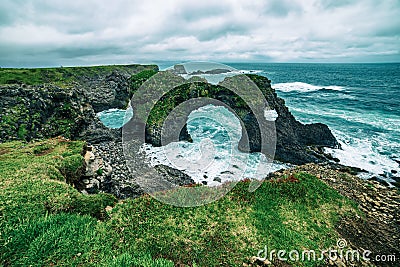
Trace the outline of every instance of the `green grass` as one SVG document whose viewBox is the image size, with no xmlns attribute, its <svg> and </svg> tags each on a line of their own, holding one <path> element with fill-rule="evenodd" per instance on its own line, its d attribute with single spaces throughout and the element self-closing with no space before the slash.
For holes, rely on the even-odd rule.
<svg viewBox="0 0 400 267">
<path fill-rule="evenodd" d="M 125 65 L 108 65 L 106 66 L 75 67 L 40 68 L 22 68 L 18 69 L 12 68 L 0 68 L 0 84 L 16 84 L 38 85 L 48 83 L 54 83 L 60 85 L 67 84 L 76 81 L 80 81 L 84 77 L 95 77 L 101 75 L 106 75 L 113 71 L 120 71 L 132 69 L 149 68 L 157 69 L 157 66 Z"/>
<path fill-rule="evenodd" d="M 354 203 L 345 198 L 313 176 L 302 173 L 296 174 L 297 178 L 279 182 L 266 182 L 253 193 L 248 192 L 249 182 L 241 182 L 229 193 L 218 201 L 200 207 L 182 208 L 164 204 L 146 195 L 142 197 L 117 203 L 115 197 L 105 194 L 87 196 L 81 194 L 65 182 L 80 166 L 79 161 L 84 143 L 52 139 L 34 143 L 13 142 L 0 144 L 0 265 L 23 266 L 48 266 L 52 265 L 69 266 L 171 266 L 178 263 L 193 266 L 241 266 L 266 245 L 271 249 L 325 249 L 335 244 L 338 236 L 333 227 L 341 216 L 358 213 Z M 294 266 L 317 266 L 316 262 L 302 262 Z M 70 172 L 64 172 L 62 168 L 70 168 Z M 115 208 L 106 210 L 107 205 Z"/>
<path fill-rule="evenodd" d="M 266 245 L 270 248 L 290 250 L 295 249 L 321 249 L 328 248 L 336 244 L 337 234 L 334 230 L 334 225 L 339 216 L 355 212 L 356 208 L 352 203 L 314 177 L 307 174 L 298 174 L 299 183 L 281 183 L 265 182 L 254 194 L 247 191 L 249 183 L 241 182 L 225 197 L 208 205 L 194 208 L 179 208 L 163 204 L 147 196 L 137 199 L 127 201 L 113 210 L 109 224 L 122 241 L 121 247 L 128 250 L 148 250 L 152 255 L 169 259 L 175 262 L 188 264 L 195 261 L 199 266 L 240 266 Z M 314 266 L 315 262 L 305 262 L 304 265 Z"/>
<path fill-rule="evenodd" d="M 108 216 L 104 207 L 115 205 L 116 200 L 112 195 L 100 194 L 88 196 L 82 194 L 66 183 L 83 165 L 82 153 L 84 142 L 73 142 L 60 139 L 50 139 L 45 141 L 27 144 L 22 142 L 12 142 L 0 144 L 0 265 L 23 266 L 48 266 L 54 264 L 65 266 L 75 266 L 80 264 L 96 266 L 157 266 L 174 266 L 170 262 L 163 260 L 153 260 L 149 254 L 137 252 L 127 255 L 122 252 L 114 250 L 113 246 L 117 241 L 100 220 L 105 220 Z"/>
</svg>

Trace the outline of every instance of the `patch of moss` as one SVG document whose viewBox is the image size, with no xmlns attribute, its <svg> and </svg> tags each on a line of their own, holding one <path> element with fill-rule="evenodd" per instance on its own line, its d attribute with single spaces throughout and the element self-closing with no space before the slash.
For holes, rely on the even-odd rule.
<svg viewBox="0 0 400 267">
<path fill-rule="evenodd" d="M 83 172 L 84 164 L 84 158 L 79 154 L 76 154 L 69 156 L 62 159 L 58 167 L 61 172 L 68 182 L 71 183 L 75 182 L 76 180 L 80 178 Z"/>
<path fill-rule="evenodd" d="M 38 145 L 33 148 L 33 152 L 35 155 L 39 155 L 45 153 L 43 152 L 51 151 L 54 147 L 54 145 L 50 143 L 45 143 Z"/>
<path fill-rule="evenodd" d="M 16 105 L 5 110 L 0 116 L 0 131 L 3 137 L 8 136 L 14 136 L 20 139 L 24 140 L 26 139 L 29 127 L 30 117 L 29 109 L 22 103 Z"/>
<path fill-rule="evenodd" d="M 130 97 L 132 97 L 133 93 L 138 90 L 143 83 L 154 75 L 158 72 L 156 69 L 152 69 L 148 70 L 144 70 L 136 74 L 131 76 L 129 80 L 130 93 Z"/>
<path fill-rule="evenodd" d="M 20 139 L 24 140 L 25 139 L 28 132 L 27 127 L 27 125 L 25 124 L 21 124 L 20 126 L 19 124 L 18 132 L 17 134 L 19 138 Z"/>
<path fill-rule="evenodd" d="M 66 103 L 61 106 L 55 108 L 52 115 L 46 122 L 43 126 L 43 132 L 46 136 L 53 137 L 58 136 L 62 136 L 66 138 L 72 138 L 74 134 L 78 129 L 79 125 L 78 121 L 75 121 L 80 117 L 77 110 L 71 107 L 71 103 Z"/>
</svg>

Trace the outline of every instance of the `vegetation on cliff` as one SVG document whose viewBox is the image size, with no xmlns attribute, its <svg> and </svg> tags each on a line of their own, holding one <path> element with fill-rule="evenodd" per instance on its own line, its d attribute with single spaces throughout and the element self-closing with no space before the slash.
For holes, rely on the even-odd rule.
<svg viewBox="0 0 400 267">
<path fill-rule="evenodd" d="M 67 67 L 45 68 L 22 68 L 18 69 L 12 68 L 0 68 L 0 85 L 9 84 L 15 84 L 38 85 L 50 83 L 67 86 L 75 82 L 81 82 L 87 79 L 109 75 L 113 71 L 133 71 L 137 72 L 146 68 L 142 65 L 109 65 L 101 66 L 79 67 Z M 156 69 L 158 66 L 151 66 L 152 69 Z"/>
</svg>

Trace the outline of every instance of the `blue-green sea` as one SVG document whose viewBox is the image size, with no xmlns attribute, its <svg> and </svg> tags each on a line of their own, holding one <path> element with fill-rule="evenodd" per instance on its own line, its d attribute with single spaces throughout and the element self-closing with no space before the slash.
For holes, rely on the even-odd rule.
<svg viewBox="0 0 400 267">
<path fill-rule="evenodd" d="M 362 168 L 374 175 L 384 174 L 388 177 L 393 176 L 399 176 L 400 140 L 400 64 L 296 64 L 264 63 L 229 63 L 228 65 L 238 70 L 250 71 L 268 77 L 272 82 L 272 86 L 280 97 L 284 99 L 292 114 L 300 121 L 304 123 L 322 122 L 328 125 L 341 145 L 343 149 L 326 149 L 326 151 L 333 154 L 343 164 Z M 123 120 L 124 111 L 117 116 L 114 110 L 107 115 L 100 113 L 100 118 L 107 124 L 120 125 Z M 167 65 L 160 65 L 160 69 L 171 66 L 171 64 Z M 206 130 L 203 138 L 208 138 Z M 214 113 L 209 111 L 208 115 Z"/>
</svg>

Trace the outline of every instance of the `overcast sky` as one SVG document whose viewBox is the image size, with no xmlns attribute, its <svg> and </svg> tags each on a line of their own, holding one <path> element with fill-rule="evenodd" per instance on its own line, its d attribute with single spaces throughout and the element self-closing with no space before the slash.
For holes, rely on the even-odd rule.
<svg viewBox="0 0 400 267">
<path fill-rule="evenodd" d="M 67 66 L 101 64 L 144 63 L 157 62 L 161 60 L 179 61 L 186 60 L 208 60 L 224 62 L 400 62 L 400 0 L 226 0 L 201 0 L 197 1 L 183 0 L 106 0 L 30 0 L 0 0 L 0 66 Z"/>
</svg>

